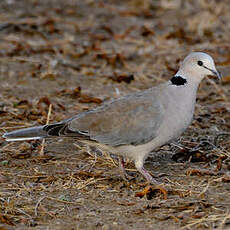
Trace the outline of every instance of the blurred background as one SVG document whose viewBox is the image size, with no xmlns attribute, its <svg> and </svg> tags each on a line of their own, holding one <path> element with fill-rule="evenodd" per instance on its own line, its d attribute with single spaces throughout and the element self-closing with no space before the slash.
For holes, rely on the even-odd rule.
<svg viewBox="0 0 230 230">
<path fill-rule="evenodd" d="M 117 162 L 115 157 L 95 150 L 82 150 L 71 140 L 46 141 L 45 156 L 40 156 L 40 143 L 35 142 L 15 143 L 7 143 L 0 139 L 0 185 L 0 229 L 7 229 L 46 229 L 215 229 L 226 229 L 229 222 L 229 160 L 230 102 L 230 0 L 204 0 L 195 1 L 172 0 L 83 0 L 0 0 L 0 126 L 2 133 L 16 128 L 47 123 L 48 108 L 52 104 L 50 122 L 59 121 L 94 107 L 107 100 L 148 88 L 168 80 L 176 73 L 180 62 L 189 53 L 193 51 L 207 52 L 213 57 L 218 69 L 222 72 L 223 78 L 221 84 L 213 78 L 207 78 L 200 84 L 194 121 L 182 137 L 173 143 L 162 148 L 147 160 L 147 169 L 172 182 L 172 188 L 168 192 L 168 201 L 163 199 L 162 194 L 155 192 L 150 200 L 135 197 L 135 192 L 142 190 L 144 185 L 141 177 L 133 173 L 137 178 L 128 184 L 122 181 L 117 170 Z M 186 171 L 191 167 L 207 169 L 203 174 Z M 126 166 L 130 172 L 135 171 L 132 163 L 128 162 Z"/>
</svg>

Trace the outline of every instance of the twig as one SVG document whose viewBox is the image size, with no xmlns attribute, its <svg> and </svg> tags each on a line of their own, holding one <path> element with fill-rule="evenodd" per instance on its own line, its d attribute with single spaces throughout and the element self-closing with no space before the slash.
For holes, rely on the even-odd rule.
<svg viewBox="0 0 230 230">
<path fill-rule="evenodd" d="M 38 214 L 38 210 L 37 212 L 39 204 L 43 201 L 41 200 L 43 200 L 47 197 L 45 196 L 41 198 L 40 198 L 36 204 L 35 207 L 35 209 L 34 213 L 35 211 L 35 216 L 39 215 Z"/>
<path fill-rule="evenodd" d="M 207 185 L 199 195 L 201 197 L 206 193 L 210 185 L 210 181 L 208 181 Z"/>
<path fill-rule="evenodd" d="M 50 117 L 52 109 L 52 104 L 50 104 L 49 107 L 47 118 L 46 123 L 47 126 L 49 123 Z M 45 139 L 43 139 L 42 142 L 40 152 L 40 156 L 44 156 L 44 151 L 45 143 Z"/>
<path fill-rule="evenodd" d="M 224 226 L 226 222 L 230 217 L 229 211 L 227 211 L 226 215 L 221 222 L 219 228 L 218 226 L 218 230 L 220 230 L 224 229 Z"/>
</svg>

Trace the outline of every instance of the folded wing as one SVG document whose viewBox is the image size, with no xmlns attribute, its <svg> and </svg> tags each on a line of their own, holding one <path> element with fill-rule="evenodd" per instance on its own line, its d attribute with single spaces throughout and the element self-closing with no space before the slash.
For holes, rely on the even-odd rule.
<svg viewBox="0 0 230 230">
<path fill-rule="evenodd" d="M 88 112 L 83 113 L 77 116 L 68 122 L 68 130 L 74 133 L 78 133 L 95 141 L 113 146 L 124 145 L 128 144 L 137 145 L 146 143 L 152 139 L 157 135 L 157 131 L 161 124 L 163 119 L 163 109 L 159 101 L 145 94 L 136 93 L 136 94 L 118 99 Z"/>
</svg>

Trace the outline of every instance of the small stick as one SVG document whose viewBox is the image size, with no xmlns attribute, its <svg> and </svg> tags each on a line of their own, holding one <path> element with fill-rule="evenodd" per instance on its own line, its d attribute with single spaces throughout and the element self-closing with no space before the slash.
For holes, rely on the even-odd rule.
<svg viewBox="0 0 230 230">
<path fill-rule="evenodd" d="M 52 104 L 50 104 L 49 107 L 47 118 L 46 123 L 47 126 L 49 123 L 50 117 L 52 109 Z M 40 156 L 44 156 L 44 151 L 45 143 L 45 139 L 43 139 L 42 142 L 40 152 Z"/>
<path fill-rule="evenodd" d="M 37 203 L 36 203 L 34 212 L 36 217 L 37 217 L 38 213 L 38 207 L 42 201 L 43 200 L 47 197 L 45 196 L 41 198 L 40 198 Z"/>
</svg>

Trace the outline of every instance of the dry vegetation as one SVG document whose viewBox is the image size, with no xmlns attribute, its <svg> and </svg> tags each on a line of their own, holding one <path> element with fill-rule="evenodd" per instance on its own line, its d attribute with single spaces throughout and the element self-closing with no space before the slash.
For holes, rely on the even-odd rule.
<svg viewBox="0 0 230 230">
<path fill-rule="evenodd" d="M 156 177 L 170 185 L 164 189 L 148 187 L 131 162 L 126 163 L 127 170 L 135 178 L 128 183 L 122 180 L 117 167 L 117 158 L 92 147 L 84 146 L 72 139 L 49 140 L 44 143 L 44 156 L 41 142 L 7 143 L 0 139 L 0 230 L 21 229 L 67 229 L 191 229 L 229 229 L 230 219 L 230 163 L 229 159 L 230 139 L 229 133 L 230 129 L 230 73 L 230 1 L 205 0 L 193 1 L 107 0 L 86 0 L 82 1 L 66 0 L 1 0 L 0 5 L 0 98 L 0 107 L 1 133 L 16 128 L 46 123 L 48 111 L 50 107 L 50 122 L 58 121 L 95 106 L 108 99 L 153 86 L 170 78 L 176 72 L 180 60 L 191 51 L 204 51 L 212 55 L 224 76 L 221 85 L 211 78 L 203 80 L 199 90 L 194 122 L 180 139 L 158 150 L 148 158 L 146 166 Z"/>
</svg>

